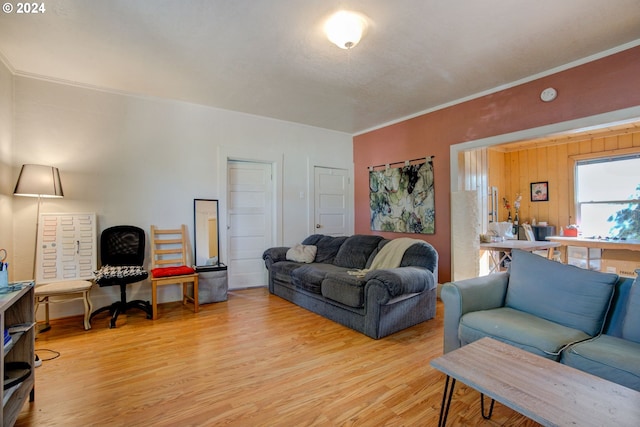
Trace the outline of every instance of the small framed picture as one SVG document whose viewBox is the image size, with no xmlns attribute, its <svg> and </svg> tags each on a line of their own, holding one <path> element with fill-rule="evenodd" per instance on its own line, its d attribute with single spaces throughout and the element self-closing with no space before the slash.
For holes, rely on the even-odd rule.
<svg viewBox="0 0 640 427">
<path fill-rule="evenodd" d="M 548 189 L 548 182 L 535 182 L 531 184 L 531 202 L 547 201 L 549 200 Z"/>
</svg>

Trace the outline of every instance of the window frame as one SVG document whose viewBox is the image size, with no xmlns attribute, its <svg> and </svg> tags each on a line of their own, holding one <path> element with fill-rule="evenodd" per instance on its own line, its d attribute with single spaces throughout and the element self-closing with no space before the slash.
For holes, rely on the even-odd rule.
<svg viewBox="0 0 640 427">
<path fill-rule="evenodd" d="M 632 147 L 625 149 L 611 150 L 591 153 L 587 154 L 579 154 L 569 156 L 569 167 L 572 172 L 570 175 L 570 185 L 569 189 L 572 201 L 574 202 L 569 205 L 570 217 L 575 218 L 575 224 L 581 224 L 582 220 L 581 216 L 580 201 L 578 200 L 577 185 L 578 163 L 581 162 L 606 158 L 611 158 L 626 157 L 636 155 L 640 155 L 640 147 Z M 600 203 L 620 203 L 625 202 L 626 204 L 636 202 L 640 203 L 640 199 L 629 199 L 622 201 L 614 200 L 610 201 L 590 202 L 591 204 Z"/>
</svg>

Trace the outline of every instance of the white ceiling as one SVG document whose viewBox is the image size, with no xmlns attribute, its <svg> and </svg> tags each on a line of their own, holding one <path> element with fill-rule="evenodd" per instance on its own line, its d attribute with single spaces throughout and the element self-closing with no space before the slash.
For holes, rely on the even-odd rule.
<svg viewBox="0 0 640 427">
<path fill-rule="evenodd" d="M 242 0 L 46 0 L 44 14 L 0 13 L 0 56 L 14 73 L 145 96 L 174 99 L 347 132 L 356 133 L 538 75 L 576 61 L 640 44 L 640 0 Z M 371 25 L 360 44 L 350 51 L 339 49 L 326 39 L 321 28 L 327 16 L 343 7 L 366 15 Z"/>
</svg>

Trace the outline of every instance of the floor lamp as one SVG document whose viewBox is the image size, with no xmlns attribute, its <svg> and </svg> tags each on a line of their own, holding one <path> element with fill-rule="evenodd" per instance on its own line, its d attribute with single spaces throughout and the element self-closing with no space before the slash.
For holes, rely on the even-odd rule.
<svg viewBox="0 0 640 427">
<path fill-rule="evenodd" d="M 33 271 L 32 269 L 34 284 L 36 277 L 37 239 L 38 235 L 40 207 L 41 205 L 41 198 L 63 198 L 63 192 L 58 168 L 49 166 L 30 164 L 23 165 L 13 194 L 17 196 L 38 197 L 37 205 L 36 226 L 34 248 Z"/>
</svg>

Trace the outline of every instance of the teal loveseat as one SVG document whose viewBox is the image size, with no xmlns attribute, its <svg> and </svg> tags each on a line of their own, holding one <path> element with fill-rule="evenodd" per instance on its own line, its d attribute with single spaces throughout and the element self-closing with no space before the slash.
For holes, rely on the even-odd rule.
<svg viewBox="0 0 640 427">
<path fill-rule="evenodd" d="M 445 284 L 440 294 L 445 307 L 444 324 L 444 353 L 486 336 L 493 338 L 636 390 L 640 391 L 640 284 L 637 279 L 620 278 L 616 275 L 585 270 L 551 261 L 537 255 L 515 250 L 509 271 Z"/>
</svg>

